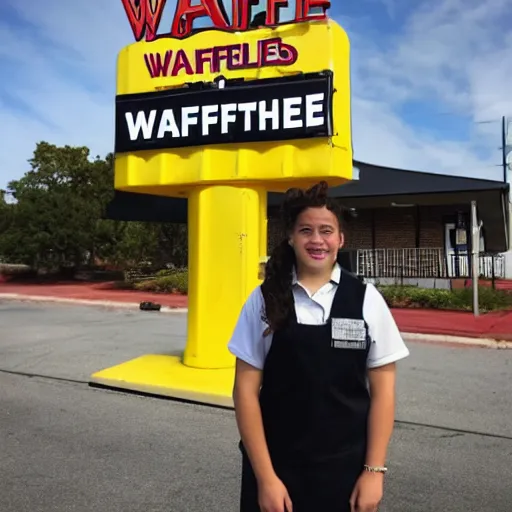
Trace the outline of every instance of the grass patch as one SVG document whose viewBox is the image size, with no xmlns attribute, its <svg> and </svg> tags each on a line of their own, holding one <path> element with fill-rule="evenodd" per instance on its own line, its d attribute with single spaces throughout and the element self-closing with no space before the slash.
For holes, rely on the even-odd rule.
<svg viewBox="0 0 512 512">
<path fill-rule="evenodd" d="M 427 289 L 410 286 L 378 286 L 379 289 L 390 307 L 399 308 L 418 308 L 463 311 L 472 311 L 473 298 L 471 288 L 449 290 L 437 289 Z M 495 290 L 487 286 L 481 286 L 479 289 L 479 307 L 482 312 L 487 312 L 512 309 L 512 293 L 502 290 Z"/>
<path fill-rule="evenodd" d="M 462 311 L 472 311 L 472 288 L 465 288 L 450 290 L 421 288 L 413 286 L 377 286 L 389 306 L 395 308 L 415 308 Z M 174 270 L 161 270 L 153 277 L 126 285 L 134 289 L 151 293 L 171 293 L 188 294 L 188 273 L 187 269 L 178 269 Z M 479 306 L 482 313 L 488 312 L 512 309 L 512 293 L 505 290 L 495 290 L 488 286 L 480 286 L 479 291 Z"/>
<path fill-rule="evenodd" d="M 134 283 L 133 287 L 137 290 L 154 293 L 172 293 L 187 294 L 188 290 L 188 270 L 163 270 L 157 273 L 156 277 Z"/>
</svg>

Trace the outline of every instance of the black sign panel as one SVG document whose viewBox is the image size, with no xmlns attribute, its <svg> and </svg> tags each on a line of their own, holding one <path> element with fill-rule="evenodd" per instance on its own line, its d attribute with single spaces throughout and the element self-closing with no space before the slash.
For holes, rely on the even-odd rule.
<svg viewBox="0 0 512 512">
<path fill-rule="evenodd" d="M 128 152 L 208 145 L 212 144 L 280 141 L 316 137 L 332 136 L 332 74 L 327 72 L 317 74 L 301 75 L 291 78 L 233 82 L 221 80 L 217 83 L 185 88 L 134 95 L 121 95 L 116 98 L 116 123 L 115 152 Z"/>
</svg>

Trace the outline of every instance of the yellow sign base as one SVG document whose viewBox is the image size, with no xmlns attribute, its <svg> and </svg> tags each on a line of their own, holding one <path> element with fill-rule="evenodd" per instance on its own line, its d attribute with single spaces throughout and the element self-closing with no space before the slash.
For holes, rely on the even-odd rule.
<svg viewBox="0 0 512 512">
<path fill-rule="evenodd" d="M 230 406 L 234 380 L 235 357 L 228 351 L 228 342 L 242 305 L 248 295 L 259 283 L 259 266 L 261 255 L 265 254 L 267 243 L 267 199 L 265 190 L 226 186 L 196 187 L 190 194 L 188 200 L 189 268 L 189 304 L 186 347 L 182 358 L 168 355 L 147 355 L 95 373 L 90 379 L 91 383 L 109 387 L 182 399 L 213 405 Z"/>
<path fill-rule="evenodd" d="M 226 369 L 201 369 L 193 368 L 183 365 L 181 357 L 168 355 L 145 355 L 113 367 L 102 370 L 92 375 L 90 379 L 91 384 L 117 389 L 123 389 L 131 391 L 225 407 L 233 408 L 232 395 L 234 380 L 234 368 Z"/>
<path fill-rule="evenodd" d="M 131 44 L 119 53 L 117 77 L 115 188 L 119 190 L 188 199 L 188 284 L 189 306 L 186 347 L 182 358 L 165 355 L 148 355 L 93 374 L 91 383 L 213 404 L 231 406 L 235 359 L 228 349 L 228 343 L 243 305 L 250 293 L 261 283 L 260 266 L 267 256 L 267 192 L 283 191 L 292 186 L 308 186 L 324 179 L 331 185 L 342 185 L 352 179 L 352 161 L 349 40 L 344 30 L 330 19 L 240 32 L 202 31 L 181 40 L 163 38 Z M 299 79 L 306 81 L 312 76 L 319 81 L 307 96 L 274 88 L 285 79 L 290 84 Z M 230 120 L 225 116 L 234 108 L 239 115 L 244 110 L 243 133 L 240 116 L 236 131 L 229 133 Z M 284 105 L 273 117 L 271 129 L 266 108 L 270 100 L 273 105 Z M 218 110 L 215 130 L 203 115 L 212 108 Z M 291 126 L 302 127 L 292 141 L 287 134 Z M 249 105 L 255 105 L 258 125 L 252 121 Z M 204 91 L 204 101 L 197 98 L 198 90 Z M 317 117 L 320 98 L 322 115 Z"/>
</svg>

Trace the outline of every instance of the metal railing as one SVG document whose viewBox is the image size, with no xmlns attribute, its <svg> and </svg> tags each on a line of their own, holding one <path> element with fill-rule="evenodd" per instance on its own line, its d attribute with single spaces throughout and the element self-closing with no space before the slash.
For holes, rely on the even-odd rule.
<svg viewBox="0 0 512 512">
<path fill-rule="evenodd" d="M 471 277 L 471 254 L 461 253 L 446 257 L 444 248 L 408 248 L 404 249 L 362 249 L 356 250 L 356 273 L 362 277 L 375 278 L 462 278 Z M 492 279 L 505 277 L 505 260 L 503 254 L 494 254 L 482 253 L 479 257 L 479 277 Z"/>
<path fill-rule="evenodd" d="M 505 278 L 505 258 L 503 254 L 493 254 L 481 253 L 479 256 L 479 277 L 490 279 L 501 278 Z M 471 261 L 471 254 L 463 253 L 462 254 L 452 255 L 448 258 L 448 269 L 449 277 L 455 277 L 468 278 L 472 276 Z"/>
<path fill-rule="evenodd" d="M 420 277 L 429 278 L 442 277 L 446 277 L 446 266 L 444 256 L 444 252 L 442 248 L 410 248 L 406 249 L 363 249 L 357 250 L 357 273 L 364 277 L 394 278 L 409 277 L 415 278 Z"/>
</svg>

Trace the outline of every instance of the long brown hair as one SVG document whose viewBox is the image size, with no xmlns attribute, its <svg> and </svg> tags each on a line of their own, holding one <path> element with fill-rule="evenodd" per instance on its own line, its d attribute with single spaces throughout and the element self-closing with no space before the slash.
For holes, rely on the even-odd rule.
<svg viewBox="0 0 512 512">
<path fill-rule="evenodd" d="M 305 209 L 313 207 L 325 207 L 335 214 L 341 227 L 342 210 L 335 200 L 328 196 L 328 184 L 323 181 L 306 190 L 292 188 L 287 191 L 281 207 L 281 219 L 285 236 L 272 252 L 265 268 L 265 277 L 261 287 L 265 306 L 264 319 L 269 326 L 269 330 L 274 332 L 286 326 L 294 307 L 294 301 L 292 291 L 293 270 L 296 263 L 295 253 L 289 242 L 289 236 L 293 231 L 298 217 Z"/>
</svg>

